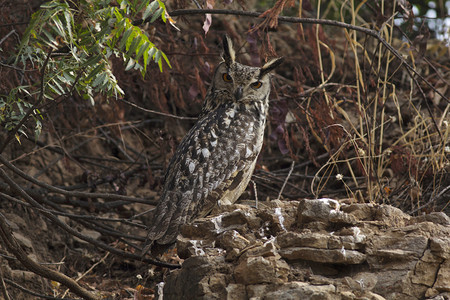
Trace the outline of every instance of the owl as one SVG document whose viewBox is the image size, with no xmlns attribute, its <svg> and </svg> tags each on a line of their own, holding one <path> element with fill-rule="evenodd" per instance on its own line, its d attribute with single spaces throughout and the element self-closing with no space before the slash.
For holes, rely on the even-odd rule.
<svg viewBox="0 0 450 300">
<path fill-rule="evenodd" d="M 144 253 L 155 243 L 162 245 L 175 243 L 180 226 L 197 218 L 206 216 L 217 205 L 226 205 L 234 203 L 244 191 L 249 182 L 262 146 L 270 92 L 270 72 L 282 62 L 282 58 L 275 59 L 260 67 L 252 67 L 235 62 L 235 53 L 229 36 L 223 38 L 223 60 L 216 68 L 200 114 L 196 123 L 183 138 L 169 164 L 165 176 L 164 187 L 153 217 L 153 222 L 149 228 L 147 242 Z"/>
</svg>

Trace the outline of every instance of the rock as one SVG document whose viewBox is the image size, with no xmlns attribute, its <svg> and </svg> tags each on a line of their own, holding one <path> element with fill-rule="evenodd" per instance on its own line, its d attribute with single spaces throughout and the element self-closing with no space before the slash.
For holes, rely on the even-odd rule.
<svg viewBox="0 0 450 300">
<path fill-rule="evenodd" d="M 242 284 L 229 284 L 226 288 L 226 299 L 229 300 L 245 300 L 247 299 L 246 286 Z"/>
<path fill-rule="evenodd" d="M 305 199 L 300 201 L 298 208 L 298 213 L 297 220 L 299 224 L 315 221 L 319 221 L 328 222 L 330 215 L 330 211 L 339 211 L 339 204 L 336 200 L 328 199 L 321 199 L 311 200 Z"/>
<path fill-rule="evenodd" d="M 371 267 L 376 269 L 395 268 L 395 265 L 400 265 L 400 268 L 404 268 L 404 262 L 413 262 L 423 254 L 428 244 L 428 240 L 426 237 L 417 235 L 405 236 L 405 232 L 392 231 L 383 236 L 375 236 L 370 239 L 369 246 L 366 250 L 367 256 L 367 261 Z"/>
<path fill-rule="evenodd" d="M 11 270 L 10 277 L 14 282 L 29 281 L 34 282 L 38 282 L 43 279 L 38 275 L 30 271 L 18 270 Z"/>
<path fill-rule="evenodd" d="M 386 300 L 386 298 L 385 298 L 380 295 L 376 294 L 372 292 L 367 292 L 362 295 L 364 297 L 358 298 L 360 299 L 377 300 Z"/>
<path fill-rule="evenodd" d="M 32 252 L 33 250 L 33 245 L 30 239 L 22 235 L 21 233 L 17 232 L 13 232 L 13 235 L 14 237 L 21 246 L 24 247 L 27 252 Z"/>
<path fill-rule="evenodd" d="M 246 284 L 246 285 L 251 284 L 268 283 L 272 282 L 275 275 L 275 271 L 274 267 L 270 261 L 262 257 L 248 257 L 248 258 L 241 260 L 240 264 L 236 268 L 234 274 L 236 282 Z"/>
<path fill-rule="evenodd" d="M 417 216 L 412 218 L 410 223 L 433 222 L 431 223 L 439 224 L 445 226 L 449 226 L 450 224 L 450 217 L 443 212 L 432 212 L 432 213 L 424 215 Z"/>
<path fill-rule="evenodd" d="M 277 243 L 280 248 L 297 247 L 307 247 L 321 249 L 342 249 L 342 247 L 349 250 L 358 250 L 363 249 L 364 245 L 362 243 L 366 236 L 361 233 L 360 229 L 356 227 L 351 227 L 350 229 L 346 229 L 336 234 L 352 234 L 348 236 L 338 236 L 329 234 L 313 233 L 305 233 L 287 232 L 280 234 L 277 238 Z"/>
<path fill-rule="evenodd" d="M 427 300 L 446 300 L 450 299 L 450 293 L 443 293 L 436 295 L 431 298 L 427 298 Z"/>
<path fill-rule="evenodd" d="M 445 259 L 450 259 L 450 237 L 443 237 L 439 238 L 431 238 L 430 241 L 430 249 L 435 255 Z"/>
<path fill-rule="evenodd" d="M 266 299 L 289 300 L 301 299 L 305 300 L 312 299 L 331 299 L 329 300 L 336 299 L 336 287 L 332 285 L 324 285 L 314 286 L 304 282 L 297 282 L 293 281 L 283 285 L 277 290 L 272 292 L 267 293 L 262 299 Z"/>
<path fill-rule="evenodd" d="M 378 279 L 376 275 L 368 272 L 362 272 L 357 274 L 352 277 L 345 277 L 344 279 L 346 284 L 354 291 L 371 291 L 376 285 L 378 281 Z"/>
<path fill-rule="evenodd" d="M 344 264 L 359 264 L 363 263 L 366 259 L 366 255 L 360 252 L 352 250 L 346 250 L 345 248 L 337 249 L 320 249 L 305 247 L 292 247 L 279 250 L 279 254 L 284 258 L 290 260 L 305 260 L 323 263 Z"/>
<path fill-rule="evenodd" d="M 393 227 L 398 227 L 405 226 L 409 220 L 410 216 L 404 213 L 399 209 L 388 205 L 382 205 L 378 206 L 375 212 L 375 220 L 379 221 L 388 226 Z"/>
<path fill-rule="evenodd" d="M 241 250 L 250 245 L 250 241 L 245 238 L 241 235 L 235 230 L 230 230 L 225 232 L 218 236 L 218 245 L 228 251 L 234 248 Z"/>
<path fill-rule="evenodd" d="M 340 207 L 339 203 L 335 200 L 324 198 L 325 199 L 308 200 L 304 200 L 300 201 L 298 208 L 297 222 L 300 224 L 303 224 L 311 222 L 315 222 L 330 223 L 355 224 L 357 220 L 354 216 L 340 211 Z"/>
<path fill-rule="evenodd" d="M 425 297 L 428 299 L 433 298 L 439 294 L 438 290 L 434 288 L 430 288 L 426 290 Z"/>
<path fill-rule="evenodd" d="M 220 225 L 222 231 L 242 227 L 239 225 L 246 225 L 252 228 L 259 228 L 262 223 L 260 219 L 256 217 L 254 212 L 250 213 L 248 207 L 246 210 L 238 208 L 236 210 L 222 214 Z"/>
<path fill-rule="evenodd" d="M 179 257 L 184 259 L 188 258 L 192 256 L 201 256 L 210 255 L 215 256 L 219 255 L 224 252 L 224 250 L 215 246 L 215 241 L 211 240 L 201 240 L 191 239 L 179 237 L 177 241 L 177 253 Z"/>
<path fill-rule="evenodd" d="M 224 263 L 224 258 L 220 256 L 216 257 L 212 256 L 195 256 L 185 260 L 182 269 L 172 271 L 166 279 L 164 287 L 164 300 L 177 299 L 220 299 L 225 297 L 226 293 L 226 287 L 229 280 L 226 273 L 231 272 Z"/>
<path fill-rule="evenodd" d="M 449 292 L 450 294 L 450 260 L 447 259 L 446 261 L 439 266 L 439 269 L 436 277 L 436 281 L 433 286 L 437 291 L 442 292 Z"/>
<path fill-rule="evenodd" d="M 413 283 L 420 284 L 430 287 L 432 286 L 436 279 L 437 272 L 441 263 L 442 263 L 443 259 L 436 256 L 432 254 L 431 250 L 426 250 L 424 254 L 417 263 L 414 270 L 414 274 L 411 276 L 411 280 Z"/>
<path fill-rule="evenodd" d="M 263 284 L 259 284 L 257 285 L 247 285 L 247 295 L 249 299 L 259 299 L 263 297 L 268 287 L 268 285 Z"/>
<path fill-rule="evenodd" d="M 190 239 L 194 239 L 213 240 L 221 230 L 220 226 L 221 224 L 221 215 L 213 218 L 207 218 L 197 219 L 194 223 L 182 225 L 180 228 L 180 234 L 184 237 L 186 237 Z"/>
<path fill-rule="evenodd" d="M 275 244 L 275 238 L 272 238 L 261 245 L 253 248 L 247 249 L 249 250 L 244 253 L 244 257 L 253 256 L 258 256 L 265 257 L 274 256 L 278 258 L 280 258 L 279 254 L 278 253 L 277 247 Z"/>
<path fill-rule="evenodd" d="M 86 229 L 83 229 L 80 233 L 86 236 L 91 238 L 92 239 L 97 240 L 101 237 L 101 233 L 98 232 L 98 231 Z M 74 240 L 78 242 L 78 243 L 85 244 L 89 244 L 90 242 L 83 240 L 75 236 L 74 235 Z"/>
<path fill-rule="evenodd" d="M 26 223 L 24 219 L 19 216 L 15 214 L 3 212 L 7 221 L 7 224 L 10 226 L 11 230 L 16 231 L 20 230 L 20 226 L 26 226 Z"/>
<path fill-rule="evenodd" d="M 184 226 L 178 241 L 178 255 L 186 258 L 180 270 L 173 271 L 167 276 L 164 291 L 166 299 L 351 299 L 358 300 L 367 299 L 380 300 L 384 299 L 415 300 L 428 298 L 439 299 L 449 293 L 450 263 L 450 227 L 442 213 L 412 218 L 395 208 L 385 205 L 361 204 L 341 205 L 332 199 L 320 199 L 295 202 L 272 201 L 266 202 L 258 209 L 236 205 L 224 206 L 215 210 L 216 215 L 197 220 L 192 224 Z"/>
<path fill-rule="evenodd" d="M 376 210 L 374 205 L 372 204 L 360 203 L 353 203 L 355 204 L 345 205 L 341 206 L 341 210 L 344 212 L 354 216 L 358 221 L 364 220 L 369 221 L 373 220 L 375 213 Z"/>
<path fill-rule="evenodd" d="M 241 259 L 239 265 L 235 269 L 234 275 L 237 283 L 242 283 L 247 285 L 265 283 L 278 283 L 287 281 L 288 274 L 290 269 L 288 264 L 284 260 L 279 260 L 274 257 L 265 258 L 261 257 L 249 257 Z"/>
<path fill-rule="evenodd" d="M 239 249 L 235 248 L 232 249 L 227 251 L 225 259 L 229 262 L 234 261 L 240 257 L 238 256 L 242 253 L 241 252 Z"/>
<path fill-rule="evenodd" d="M 326 235 L 318 233 L 305 233 L 305 234 L 294 232 L 286 232 L 280 234 L 277 238 L 277 243 L 281 248 L 294 247 L 308 247 L 322 249 L 327 249 L 328 243 L 329 235 Z"/>
</svg>

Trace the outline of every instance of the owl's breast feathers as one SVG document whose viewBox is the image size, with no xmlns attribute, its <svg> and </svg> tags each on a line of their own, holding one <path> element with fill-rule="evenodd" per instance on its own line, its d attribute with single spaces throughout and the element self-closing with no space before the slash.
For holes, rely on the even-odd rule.
<svg viewBox="0 0 450 300">
<path fill-rule="evenodd" d="M 199 120 L 183 139 L 169 164 L 165 179 L 164 190 L 155 212 L 152 225 L 149 231 L 148 239 L 151 243 L 155 241 L 159 244 L 168 244 L 175 241 L 180 225 L 208 214 L 217 203 L 234 203 L 246 188 L 254 168 L 257 157 L 261 149 L 265 122 L 265 112 L 267 105 L 261 103 L 249 104 L 239 104 L 233 103 L 228 105 L 222 105 Z"/>
</svg>

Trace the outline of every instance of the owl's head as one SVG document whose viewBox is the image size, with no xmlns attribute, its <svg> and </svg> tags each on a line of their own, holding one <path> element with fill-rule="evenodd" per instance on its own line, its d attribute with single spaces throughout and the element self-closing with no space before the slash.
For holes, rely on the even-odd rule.
<svg viewBox="0 0 450 300">
<path fill-rule="evenodd" d="M 282 58 L 273 59 L 261 67 L 253 67 L 241 64 L 235 61 L 235 52 L 231 41 L 229 37 L 225 35 L 223 42 L 223 52 L 222 56 L 223 60 L 216 69 L 209 92 L 216 95 L 215 100 L 224 100 L 240 102 L 267 101 L 270 91 L 270 78 L 269 73 L 275 68 L 282 63 Z"/>
</svg>

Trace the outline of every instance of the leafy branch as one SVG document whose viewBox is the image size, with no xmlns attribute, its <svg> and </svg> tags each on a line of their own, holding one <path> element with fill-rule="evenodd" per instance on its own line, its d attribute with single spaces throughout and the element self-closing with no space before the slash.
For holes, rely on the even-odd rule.
<svg viewBox="0 0 450 300">
<path fill-rule="evenodd" d="M 126 65 L 126 70 L 135 69 L 145 76 L 149 64 L 154 61 L 163 71 L 163 60 L 171 68 L 170 62 L 167 57 L 149 38 L 148 34 L 130 21 L 140 16 L 152 22 L 158 19 L 167 22 L 165 5 L 159 0 L 131 1 L 119 0 L 116 7 L 111 1 L 80 1 L 76 3 L 57 0 L 53 0 L 42 5 L 38 11 L 34 13 L 18 47 L 17 53 L 12 58 L 14 69 L 25 70 L 31 66 L 41 70 L 41 84 L 19 86 L 5 95 L 0 95 L 0 125 L 12 133 L 20 143 L 19 134 L 26 134 L 25 123 L 30 115 L 35 118 L 35 136 L 38 137 L 42 126 L 39 120 L 42 116 L 37 107 L 47 100 L 53 100 L 58 97 L 66 97 L 76 92 L 93 105 L 95 104 L 94 96 L 98 93 L 102 93 L 109 97 L 121 97 L 124 93 L 113 74 L 110 58 L 119 56 Z M 4 142 L 2 149 L 8 144 Z"/>
</svg>

